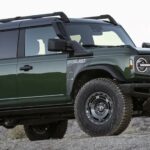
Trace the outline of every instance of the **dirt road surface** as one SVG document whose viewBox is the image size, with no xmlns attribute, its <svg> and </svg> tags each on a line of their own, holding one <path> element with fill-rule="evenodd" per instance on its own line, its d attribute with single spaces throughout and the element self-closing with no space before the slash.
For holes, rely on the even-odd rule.
<svg viewBox="0 0 150 150">
<path fill-rule="evenodd" d="M 10 132 L 3 128 L 0 129 L 0 150 L 150 150 L 150 119 L 148 118 L 136 118 L 131 121 L 130 127 L 129 125 L 128 129 L 125 132 L 118 136 L 114 136 L 100 137 L 92 138 L 83 133 L 79 128 L 76 122 L 77 121 L 69 121 L 68 130 L 65 136 L 62 140 L 48 140 L 44 141 L 30 142 L 25 136 L 24 138 L 24 133 L 22 133 L 23 137 L 22 139 L 16 139 L 11 135 L 10 137 Z M 12 130 L 11 133 L 12 135 Z"/>
</svg>

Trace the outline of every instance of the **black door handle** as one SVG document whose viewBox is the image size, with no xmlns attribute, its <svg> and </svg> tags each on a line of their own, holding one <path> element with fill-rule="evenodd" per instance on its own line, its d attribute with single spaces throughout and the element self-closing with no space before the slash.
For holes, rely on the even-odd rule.
<svg viewBox="0 0 150 150">
<path fill-rule="evenodd" d="M 22 71 L 28 71 L 33 69 L 33 67 L 29 65 L 24 65 L 26 66 L 20 67 L 21 72 Z"/>
</svg>

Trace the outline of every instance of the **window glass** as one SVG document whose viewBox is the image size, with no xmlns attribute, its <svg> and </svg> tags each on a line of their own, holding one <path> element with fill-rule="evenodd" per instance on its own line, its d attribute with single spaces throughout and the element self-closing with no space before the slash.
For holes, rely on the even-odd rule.
<svg viewBox="0 0 150 150">
<path fill-rule="evenodd" d="M 133 47 L 135 46 L 131 39 L 130 38 L 126 33 L 122 27 L 120 26 L 115 26 L 111 24 L 92 23 L 73 23 L 71 24 L 67 24 L 66 27 L 68 33 L 71 39 L 76 41 L 81 44 L 81 45 L 85 47 L 88 45 L 105 46 L 115 46 L 130 45 Z"/>
<path fill-rule="evenodd" d="M 108 32 L 103 32 L 103 34 L 101 35 L 95 35 L 93 36 L 94 44 L 97 45 L 102 45 L 113 46 L 111 45 L 115 46 L 120 45 L 124 45 L 123 41 L 122 41 L 118 35 L 113 31 L 106 31 Z"/>
<path fill-rule="evenodd" d="M 0 32 L 0 59 L 15 58 L 16 58 L 17 51 L 18 37 L 18 30 L 13 30 L 11 31 L 4 31 Z"/>
<path fill-rule="evenodd" d="M 71 40 L 75 41 L 79 43 L 80 43 L 81 39 L 81 35 L 74 35 L 70 36 Z"/>
<path fill-rule="evenodd" d="M 51 39 L 57 39 L 58 37 L 55 32 L 54 28 L 50 26 L 46 27 L 40 27 L 36 28 L 26 29 L 25 38 L 25 56 L 34 56 L 39 55 L 54 54 L 59 52 L 56 52 L 48 51 L 48 40 Z"/>
</svg>

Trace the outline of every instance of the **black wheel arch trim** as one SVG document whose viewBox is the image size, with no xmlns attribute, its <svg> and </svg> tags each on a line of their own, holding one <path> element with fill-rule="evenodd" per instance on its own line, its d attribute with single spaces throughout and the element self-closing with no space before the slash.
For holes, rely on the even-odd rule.
<svg viewBox="0 0 150 150">
<path fill-rule="evenodd" d="M 122 73 L 121 74 L 121 70 L 119 70 L 119 68 L 115 66 L 111 65 L 107 65 L 109 64 L 105 65 L 99 65 L 89 66 L 84 68 L 80 70 L 78 74 L 79 74 L 84 71 L 96 70 L 100 70 L 108 72 L 111 76 L 112 74 L 112 77 L 120 81 L 126 81 L 126 80 Z"/>
<path fill-rule="evenodd" d="M 68 86 L 70 87 L 69 95 L 71 95 L 73 88 L 77 78 L 78 78 L 80 74 L 86 71 L 97 70 L 99 70 L 104 71 L 108 73 L 115 79 L 121 82 L 127 82 L 127 81 L 124 76 L 121 70 L 122 69 L 120 69 L 117 67 L 112 65 L 104 64 L 102 65 L 93 65 L 87 66 L 79 70 L 76 74 L 73 80 L 72 85 Z"/>
</svg>

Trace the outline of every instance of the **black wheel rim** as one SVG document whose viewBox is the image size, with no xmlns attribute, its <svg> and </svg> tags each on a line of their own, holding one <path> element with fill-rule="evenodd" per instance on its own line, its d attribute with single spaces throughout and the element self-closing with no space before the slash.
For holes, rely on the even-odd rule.
<svg viewBox="0 0 150 150">
<path fill-rule="evenodd" d="M 46 133 L 47 133 L 49 126 L 47 125 L 40 125 L 32 127 L 32 130 L 37 134 L 42 135 Z"/>
<path fill-rule="evenodd" d="M 86 104 L 85 111 L 87 116 L 89 120 L 95 124 L 102 124 L 109 120 L 109 119 L 112 115 L 113 109 L 113 102 L 109 95 L 107 93 L 101 92 L 96 92 L 89 96 L 89 97 L 86 102 Z"/>
</svg>

